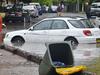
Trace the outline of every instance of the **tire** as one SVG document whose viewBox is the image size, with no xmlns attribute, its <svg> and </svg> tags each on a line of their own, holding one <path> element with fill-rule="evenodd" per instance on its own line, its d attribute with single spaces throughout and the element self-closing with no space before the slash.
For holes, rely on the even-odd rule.
<svg viewBox="0 0 100 75">
<path fill-rule="evenodd" d="M 12 45 L 15 46 L 22 46 L 25 42 L 23 38 L 21 37 L 14 37 L 11 41 Z"/>
<path fill-rule="evenodd" d="M 68 39 L 64 41 L 70 41 L 71 43 L 72 49 L 76 49 L 79 43 L 78 42 L 75 38 L 66 38 Z"/>
</svg>

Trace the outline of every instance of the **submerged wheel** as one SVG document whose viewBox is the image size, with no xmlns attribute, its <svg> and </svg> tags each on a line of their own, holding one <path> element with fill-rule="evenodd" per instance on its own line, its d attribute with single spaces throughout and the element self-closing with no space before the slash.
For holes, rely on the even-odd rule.
<svg viewBox="0 0 100 75">
<path fill-rule="evenodd" d="M 68 38 L 64 41 L 70 41 L 71 43 L 72 49 L 76 49 L 76 47 L 77 47 L 79 43 L 78 42 L 75 38 Z"/>
<path fill-rule="evenodd" d="M 22 46 L 25 42 L 25 40 L 21 37 L 14 37 L 11 41 L 11 42 L 13 45 L 14 46 Z"/>
</svg>

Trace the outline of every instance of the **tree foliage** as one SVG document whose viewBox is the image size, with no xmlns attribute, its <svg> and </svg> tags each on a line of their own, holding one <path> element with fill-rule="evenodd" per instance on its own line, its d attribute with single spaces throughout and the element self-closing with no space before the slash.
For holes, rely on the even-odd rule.
<svg viewBox="0 0 100 75">
<path fill-rule="evenodd" d="M 48 6 L 52 4 L 53 3 L 57 4 L 62 0 L 18 0 L 19 1 L 21 1 L 25 3 L 36 2 L 38 2 L 43 5 L 48 5 Z M 80 4 L 82 4 L 86 2 L 89 2 L 91 5 L 92 2 L 96 2 L 100 1 L 100 0 L 67 0 L 63 0 L 64 2 L 69 3 L 77 3 L 77 1 L 79 1 Z M 6 2 L 11 1 L 12 2 L 16 2 L 17 0 L 10 0 L 6 0 Z M 2 0 L 0 0 L 1 4 L 2 2 Z"/>
<path fill-rule="evenodd" d="M 52 4 L 52 0 L 32 0 L 32 2 L 38 2 L 42 5 L 48 5 L 48 6 Z"/>
<path fill-rule="evenodd" d="M 76 0 L 63 0 L 66 1 L 68 3 L 76 3 L 78 1 Z"/>
<path fill-rule="evenodd" d="M 65 2 L 70 3 L 77 3 L 79 1 L 80 4 L 87 2 L 91 3 L 90 4 L 94 1 L 100 1 L 98 0 L 64 0 Z"/>
</svg>

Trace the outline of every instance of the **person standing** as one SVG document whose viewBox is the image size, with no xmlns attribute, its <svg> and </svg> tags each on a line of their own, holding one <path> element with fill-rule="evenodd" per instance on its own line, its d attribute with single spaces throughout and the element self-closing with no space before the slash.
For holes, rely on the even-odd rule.
<svg viewBox="0 0 100 75">
<path fill-rule="evenodd" d="M 62 16 L 62 7 L 60 3 L 57 8 L 57 16 Z"/>
<path fill-rule="evenodd" d="M 91 17 L 91 12 L 90 14 L 91 10 L 90 6 L 88 2 L 86 2 L 85 5 L 85 11 L 87 19 L 90 19 Z"/>
<path fill-rule="evenodd" d="M 64 4 L 60 3 L 57 8 L 57 16 L 62 16 L 64 9 Z"/>
<path fill-rule="evenodd" d="M 60 3 L 62 7 L 62 12 L 64 12 L 64 1 L 62 0 Z"/>
</svg>

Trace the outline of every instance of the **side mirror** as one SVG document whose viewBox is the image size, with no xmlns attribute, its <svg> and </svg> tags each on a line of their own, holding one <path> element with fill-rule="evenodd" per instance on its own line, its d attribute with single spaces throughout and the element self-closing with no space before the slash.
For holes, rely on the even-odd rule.
<svg viewBox="0 0 100 75">
<path fill-rule="evenodd" d="M 33 31 L 34 28 L 32 27 L 28 29 L 30 30 L 28 31 Z"/>
<path fill-rule="evenodd" d="M 5 24 L 3 22 L 2 27 L 3 28 L 7 28 Z"/>
</svg>

